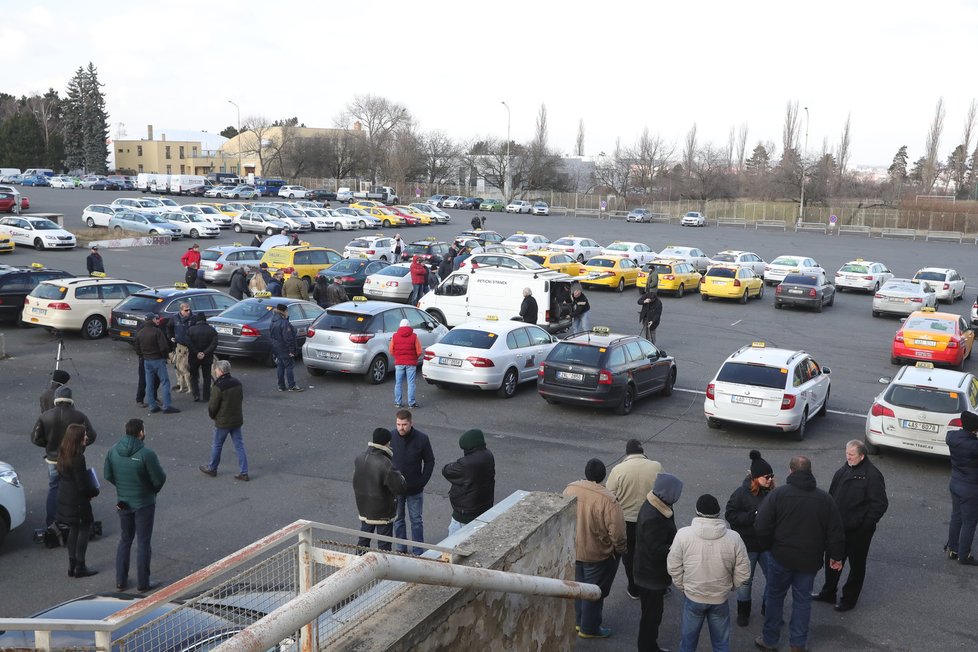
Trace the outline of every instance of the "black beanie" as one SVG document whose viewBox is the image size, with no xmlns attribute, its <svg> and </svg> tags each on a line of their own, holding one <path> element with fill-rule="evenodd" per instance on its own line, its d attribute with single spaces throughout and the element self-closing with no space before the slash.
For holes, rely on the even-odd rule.
<svg viewBox="0 0 978 652">
<path fill-rule="evenodd" d="M 585 477 L 587 480 L 599 483 L 604 480 L 606 473 L 606 468 L 603 462 L 597 458 L 593 458 L 587 462 L 585 469 Z"/>
<path fill-rule="evenodd" d="M 963 429 L 973 433 L 978 429 L 978 414 L 969 411 L 965 411 L 961 413 L 960 417 Z"/>
<path fill-rule="evenodd" d="M 630 439 L 626 444 L 626 455 L 643 454 L 644 452 L 641 442 L 635 439 Z"/>
<path fill-rule="evenodd" d="M 377 428 L 373 431 L 372 438 L 372 443 L 380 445 L 388 445 L 391 441 L 391 434 L 389 430 L 384 428 Z"/>
<path fill-rule="evenodd" d="M 66 371 L 58 369 L 54 371 L 52 375 L 52 380 L 62 384 L 67 383 L 70 379 L 70 374 Z"/>
<path fill-rule="evenodd" d="M 750 473 L 752 478 L 756 478 L 773 474 L 773 469 L 769 463 L 762 458 L 761 453 L 757 450 L 751 450 L 749 456 L 751 460 Z"/>
<path fill-rule="evenodd" d="M 697 499 L 695 510 L 697 515 L 701 517 L 712 518 L 719 518 L 720 514 L 720 506 L 717 498 L 709 494 L 704 494 Z"/>
</svg>

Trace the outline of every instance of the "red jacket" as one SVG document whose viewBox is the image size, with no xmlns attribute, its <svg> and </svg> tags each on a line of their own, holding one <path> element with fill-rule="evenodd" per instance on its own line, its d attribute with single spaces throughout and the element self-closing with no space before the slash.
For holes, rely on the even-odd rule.
<svg viewBox="0 0 978 652">
<path fill-rule="evenodd" d="M 392 337 L 389 350 L 394 356 L 395 365 L 403 365 L 416 366 L 422 351 L 419 339 L 410 326 L 401 326 Z"/>
<path fill-rule="evenodd" d="M 416 258 L 410 265 L 410 271 L 413 285 L 427 285 L 428 268 Z"/>
<path fill-rule="evenodd" d="M 181 258 L 181 262 L 184 267 L 189 267 L 191 263 L 196 263 L 198 268 L 200 267 L 201 257 L 200 253 L 192 248 L 188 248 Z"/>
</svg>

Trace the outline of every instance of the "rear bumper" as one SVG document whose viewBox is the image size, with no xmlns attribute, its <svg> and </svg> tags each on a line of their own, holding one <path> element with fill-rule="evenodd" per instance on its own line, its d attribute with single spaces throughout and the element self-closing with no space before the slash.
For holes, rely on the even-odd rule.
<svg viewBox="0 0 978 652">
<path fill-rule="evenodd" d="M 573 403 L 598 407 L 613 407 L 620 404 L 624 395 L 624 385 L 604 385 L 597 389 L 575 388 L 538 381 L 537 386 L 539 394 L 544 398 L 568 403 Z"/>
</svg>

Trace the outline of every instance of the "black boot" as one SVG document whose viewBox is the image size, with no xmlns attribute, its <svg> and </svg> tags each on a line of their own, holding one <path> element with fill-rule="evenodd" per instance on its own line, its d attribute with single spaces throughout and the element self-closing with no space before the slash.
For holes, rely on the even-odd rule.
<svg viewBox="0 0 978 652">
<path fill-rule="evenodd" d="M 75 559 L 69 557 L 69 562 L 68 577 L 75 577 L 77 564 Z"/>
<path fill-rule="evenodd" d="M 752 605 L 752 601 L 749 600 L 745 601 L 737 601 L 737 619 L 736 621 L 738 626 L 745 627 L 749 625 L 749 622 Z"/>
<path fill-rule="evenodd" d="M 82 578 L 91 576 L 96 575 L 98 571 L 90 569 L 83 563 L 77 566 L 74 572 L 74 578 Z"/>
</svg>

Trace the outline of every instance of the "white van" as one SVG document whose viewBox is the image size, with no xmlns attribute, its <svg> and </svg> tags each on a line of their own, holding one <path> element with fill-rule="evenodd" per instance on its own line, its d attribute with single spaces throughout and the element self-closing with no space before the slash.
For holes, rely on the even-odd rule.
<svg viewBox="0 0 978 652">
<path fill-rule="evenodd" d="M 192 188 L 206 185 L 206 180 L 204 176 L 190 175 L 171 175 L 169 182 L 169 192 L 172 194 L 186 194 Z"/>
<path fill-rule="evenodd" d="M 169 191 L 169 187 L 170 175 L 150 173 L 137 173 L 135 188 L 142 192 L 165 193 Z"/>
<path fill-rule="evenodd" d="M 17 176 L 21 175 L 21 170 L 18 168 L 4 168 L 0 167 L 0 182 L 4 177 L 13 176 Z"/>
<path fill-rule="evenodd" d="M 49 177 L 54 176 L 54 171 L 50 169 L 44 168 L 32 168 L 24 171 L 23 176 L 39 176 L 43 175 Z"/>
<path fill-rule="evenodd" d="M 574 282 L 573 277 L 550 270 L 534 270 L 476 267 L 454 272 L 442 281 L 437 288 L 423 296 L 418 306 L 450 328 L 472 320 L 496 319 L 511 319 L 518 316 L 523 298 L 523 288 L 530 288 L 538 306 L 537 324 L 552 333 L 566 329 L 571 325 L 570 310 L 571 287 Z"/>
</svg>

